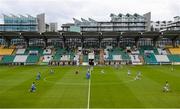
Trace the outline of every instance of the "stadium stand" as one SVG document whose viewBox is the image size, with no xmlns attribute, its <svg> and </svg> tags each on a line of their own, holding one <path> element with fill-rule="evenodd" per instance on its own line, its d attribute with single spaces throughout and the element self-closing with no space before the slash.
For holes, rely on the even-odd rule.
<svg viewBox="0 0 180 109">
<path fill-rule="evenodd" d="M 50 55 L 52 52 L 52 50 L 50 49 L 46 49 L 43 51 L 43 55 Z"/>
<path fill-rule="evenodd" d="M 55 52 L 56 52 L 53 59 L 55 61 L 60 61 L 60 59 L 65 50 L 66 49 L 60 48 L 56 48 Z"/>
<path fill-rule="evenodd" d="M 170 61 L 170 62 L 175 63 L 173 62 L 179 63 L 180 61 L 180 55 L 168 55 L 168 57 Z"/>
<path fill-rule="evenodd" d="M 36 54 L 41 55 L 43 54 L 43 49 L 40 47 L 35 47 L 31 46 L 33 47 L 28 47 L 25 53 L 26 55 L 29 54 L 33 54 L 31 55 L 35 54 L 36 56 Z"/>
<path fill-rule="evenodd" d="M 17 49 L 16 54 L 19 55 L 25 54 L 26 49 Z"/>
<path fill-rule="evenodd" d="M 62 55 L 60 59 L 60 61 L 70 61 L 70 55 Z"/>
<path fill-rule="evenodd" d="M 170 62 L 167 55 L 155 55 L 155 57 L 157 61 L 157 62 L 162 63 L 166 63 Z"/>
<path fill-rule="evenodd" d="M 138 55 L 130 55 L 130 57 L 133 65 L 134 64 L 140 64 L 141 62 Z"/>
<path fill-rule="evenodd" d="M 43 57 L 43 61 L 41 62 L 48 63 L 53 59 L 52 55 L 44 55 Z"/>
<path fill-rule="evenodd" d="M 15 63 L 25 63 L 27 59 L 28 55 L 16 55 L 13 61 Z"/>
<path fill-rule="evenodd" d="M 0 63 L 1 61 L 3 57 L 4 56 L 0 56 Z"/>
<path fill-rule="evenodd" d="M 83 62 L 88 62 L 89 60 L 88 59 L 88 55 L 83 55 Z"/>
<path fill-rule="evenodd" d="M 99 55 L 95 55 L 95 62 L 98 62 L 100 60 L 100 56 Z"/>
<path fill-rule="evenodd" d="M 13 61 L 15 57 L 14 55 L 5 55 L 7 56 L 3 56 L 1 63 L 4 64 L 9 64 L 13 63 Z"/>
<path fill-rule="evenodd" d="M 170 53 L 173 54 L 180 54 L 180 48 L 169 48 Z"/>
<path fill-rule="evenodd" d="M 6 48 L 0 48 L 0 55 L 11 55 L 13 53 L 14 49 Z"/>
<path fill-rule="evenodd" d="M 113 61 L 121 61 L 122 59 L 121 55 L 113 55 Z"/>
<path fill-rule="evenodd" d="M 146 53 L 144 56 L 145 63 L 148 64 L 158 64 L 154 54 L 152 53 Z"/>
<path fill-rule="evenodd" d="M 127 64 L 138 63 L 151 64 L 166 63 L 179 62 L 180 54 L 180 48 L 173 48 L 172 46 L 178 47 L 180 44 L 176 43 L 177 39 L 173 42 L 168 42 L 173 38 L 171 37 L 177 38 L 174 36 L 179 36 L 179 32 L 175 32 L 170 34 L 165 33 L 164 34 L 160 34 L 169 40 L 157 40 L 159 33 L 149 33 L 147 37 L 146 31 L 141 34 L 138 33 L 138 38 L 136 33 L 126 32 L 122 32 L 120 36 L 119 32 L 116 37 L 108 35 L 108 32 L 103 32 L 101 37 L 95 35 L 94 38 L 90 39 L 87 41 L 82 39 L 86 39 L 87 37 L 84 32 L 82 35 L 78 33 L 74 36 L 74 34 L 66 34 L 63 32 L 59 32 L 53 36 L 55 40 L 48 40 L 53 37 L 51 35 L 47 36 L 43 36 L 46 34 L 41 33 L 34 34 L 33 32 L 28 34 L 24 33 L 21 34 L 23 39 L 21 44 L 17 44 L 17 41 L 12 41 L 12 40 L 16 34 L 12 35 L 12 38 L 6 36 L 6 35 L 2 37 L 6 43 L 0 43 L 5 45 L 0 45 L 0 53 L 1 63 L 16 63 L 20 62 L 37 64 L 46 63 L 53 65 L 63 65 L 59 63 L 63 63 L 65 65 L 64 61 L 69 61 L 65 63 L 71 64 L 78 62 L 80 66 L 82 63 L 95 62 L 103 65 L 104 64 L 112 65 L 117 64 Z M 102 38 L 106 38 L 107 35 L 109 40 L 99 40 L 97 44 L 95 39 Z M 133 38 L 137 39 L 135 42 L 129 39 Z M 20 56 L 27 56 L 26 60 Z M 154 45 L 155 44 L 161 48 L 156 48 Z M 165 48 L 168 44 L 170 48 Z M 47 40 L 41 40 L 45 37 Z M 91 37 L 90 33 L 86 33 L 87 34 Z M 98 47 L 93 48 L 92 45 Z M 80 36 L 74 37 L 79 34 Z M 91 56 L 88 55 L 92 52 Z M 55 42 L 57 38 L 58 42 Z M 41 37 L 42 39 L 37 39 Z M 85 48 L 85 44 L 87 44 Z M 18 38 L 20 37 L 15 37 Z"/>
<path fill-rule="evenodd" d="M 167 55 L 168 54 L 166 50 L 164 49 L 159 48 L 157 49 L 159 54 L 162 55 Z"/>
<path fill-rule="evenodd" d="M 26 63 L 29 64 L 34 64 L 38 62 L 39 60 L 39 56 L 37 55 L 29 55 L 27 58 Z"/>
</svg>

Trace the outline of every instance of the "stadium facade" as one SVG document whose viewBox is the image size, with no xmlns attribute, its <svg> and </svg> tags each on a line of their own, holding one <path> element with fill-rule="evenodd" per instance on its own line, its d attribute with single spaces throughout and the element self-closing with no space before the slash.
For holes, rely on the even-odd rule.
<svg viewBox="0 0 180 109">
<path fill-rule="evenodd" d="M 116 15 L 114 14 L 110 14 L 111 21 L 97 21 L 90 18 L 88 20 L 81 18 L 81 21 L 74 18 L 73 17 L 74 23 L 70 23 L 64 24 L 62 26 L 62 30 L 65 31 L 72 31 L 81 32 L 96 31 L 94 32 L 103 31 L 113 31 L 117 32 L 121 31 L 139 31 L 143 32 L 146 31 L 150 31 L 151 18 L 151 14 L 150 12 L 143 15 L 140 15 L 136 13 L 134 15 L 128 14 L 125 15 L 121 14 Z"/>
</svg>

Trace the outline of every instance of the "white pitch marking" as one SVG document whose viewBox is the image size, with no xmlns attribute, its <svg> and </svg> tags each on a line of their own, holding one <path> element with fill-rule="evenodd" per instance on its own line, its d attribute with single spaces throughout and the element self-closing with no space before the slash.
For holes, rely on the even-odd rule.
<svg viewBox="0 0 180 109">
<path fill-rule="evenodd" d="M 91 70 L 90 72 L 90 76 L 88 88 L 88 100 L 87 109 L 91 108 L 90 107 L 90 93 L 91 89 L 90 91 L 91 86 L 90 88 L 91 84 Z"/>
</svg>

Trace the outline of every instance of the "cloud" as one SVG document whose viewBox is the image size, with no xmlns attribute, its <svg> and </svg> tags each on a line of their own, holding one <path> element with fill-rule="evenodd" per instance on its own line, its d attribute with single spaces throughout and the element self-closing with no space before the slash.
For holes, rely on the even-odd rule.
<svg viewBox="0 0 180 109">
<path fill-rule="evenodd" d="M 82 17 L 87 19 L 89 17 L 99 21 L 110 20 L 109 16 L 111 12 L 116 14 L 121 13 L 125 14 L 128 13 L 132 14 L 136 13 L 143 14 L 148 12 L 152 12 L 152 20 L 173 20 L 173 17 L 176 16 L 180 15 L 180 4 L 179 0 L 102 0 L 50 0 L 0 0 L 0 12 L 10 14 L 8 13 L 19 14 L 30 14 L 34 16 L 35 16 L 40 13 L 45 13 L 46 15 L 46 21 L 49 22 L 58 22 L 60 28 L 60 25 L 64 23 L 73 22 L 72 19 L 74 17 L 79 19 Z"/>
</svg>

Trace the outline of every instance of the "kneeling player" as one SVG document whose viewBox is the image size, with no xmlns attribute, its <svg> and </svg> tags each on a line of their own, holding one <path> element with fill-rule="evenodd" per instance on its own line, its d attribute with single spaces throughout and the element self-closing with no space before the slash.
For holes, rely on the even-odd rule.
<svg viewBox="0 0 180 109">
<path fill-rule="evenodd" d="M 91 72 L 87 71 L 86 76 L 87 79 L 90 79 L 90 73 Z"/>
<path fill-rule="evenodd" d="M 129 69 L 127 74 L 128 74 L 129 77 L 131 74 L 130 70 Z"/>
<path fill-rule="evenodd" d="M 30 92 L 35 92 L 36 91 L 35 82 L 33 82 L 31 86 Z"/>
<path fill-rule="evenodd" d="M 163 88 L 163 92 L 169 92 L 170 91 L 169 86 L 168 80 L 167 82 L 166 80 L 165 86 Z"/>
<path fill-rule="evenodd" d="M 139 71 L 136 76 L 135 79 L 136 80 L 141 80 L 141 72 Z"/>
</svg>

